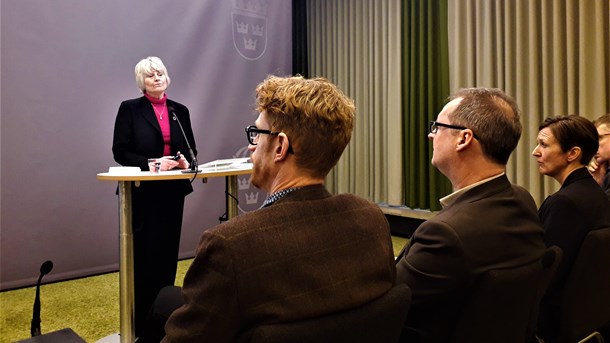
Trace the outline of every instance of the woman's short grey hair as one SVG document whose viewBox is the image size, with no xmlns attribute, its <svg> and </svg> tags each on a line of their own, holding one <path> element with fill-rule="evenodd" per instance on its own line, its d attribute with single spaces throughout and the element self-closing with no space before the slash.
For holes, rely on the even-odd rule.
<svg viewBox="0 0 610 343">
<path fill-rule="evenodd" d="M 135 76 L 137 85 L 141 92 L 145 94 L 145 78 L 150 75 L 157 71 L 161 72 L 166 75 L 167 81 L 167 85 L 169 85 L 171 81 L 168 73 L 166 68 L 160 58 L 154 56 L 150 56 L 141 60 L 136 64 L 135 69 Z"/>
</svg>

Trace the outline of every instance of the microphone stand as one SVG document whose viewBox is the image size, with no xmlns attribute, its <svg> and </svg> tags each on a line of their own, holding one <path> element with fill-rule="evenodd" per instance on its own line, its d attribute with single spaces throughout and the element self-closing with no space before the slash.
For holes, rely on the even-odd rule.
<svg viewBox="0 0 610 343">
<path fill-rule="evenodd" d="M 45 261 L 40 268 L 40 274 L 37 282 L 35 299 L 33 307 L 33 315 L 31 323 L 31 337 L 37 336 L 41 334 L 41 330 L 40 323 L 41 322 L 40 315 L 41 306 L 40 301 L 40 287 L 43 276 L 47 274 L 52 270 L 53 266 L 52 261 Z"/>
<path fill-rule="evenodd" d="M 196 174 L 200 172 L 200 170 L 198 170 L 198 165 L 196 157 L 189 143 L 188 138 L 187 138 L 180 121 L 177 117 L 177 116 L 172 110 L 173 119 L 178 122 L 179 126 L 187 145 L 192 162 L 189 170 L 182 170 L 181 172 L 186 174 L 187 173 L 192 173 Z"/>
</svg>

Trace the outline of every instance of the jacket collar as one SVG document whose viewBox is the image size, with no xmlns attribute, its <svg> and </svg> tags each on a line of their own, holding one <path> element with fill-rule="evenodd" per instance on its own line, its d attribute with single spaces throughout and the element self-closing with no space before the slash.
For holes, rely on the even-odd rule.
<svg viewBox="0 0 610 343">
<path fill-rule="evenodd" d="M 562 189 L 566 187 L 571 184 L 583 179 L 592 178 L 586 167 L 582 167 L 577 169 L 576 169 L 569 174 L 564 181 L 560 189 Z"/>
</svg>

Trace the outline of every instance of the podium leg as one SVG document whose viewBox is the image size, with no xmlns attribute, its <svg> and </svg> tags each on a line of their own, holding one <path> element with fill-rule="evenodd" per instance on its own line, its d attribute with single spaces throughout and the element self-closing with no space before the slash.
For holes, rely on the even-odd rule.
<svg viewBox="0 0 610 343">
<path fill-rule="evenodd" d="M 237 216 L 238 212 L 238 207 L 237 203 L 238 195 L 237 179 L 237 175 L 226 176 L 225 190 L 226 192 L 226 200 L 227 218 L 230 219 Z"/>
<path fill-rule="evenodd" d="M 119 275 L 120 297 L 120 343 L 133 343 L 135 339 L 134 326 L 134 318 L 135 314 L 134 301 L 134 267 L 133 244 L 132 215 L 132 206 L 131 181 L 119 181 L 119 216 L 120 221 L 119 244 L 120 256 Z"/>
</svg>

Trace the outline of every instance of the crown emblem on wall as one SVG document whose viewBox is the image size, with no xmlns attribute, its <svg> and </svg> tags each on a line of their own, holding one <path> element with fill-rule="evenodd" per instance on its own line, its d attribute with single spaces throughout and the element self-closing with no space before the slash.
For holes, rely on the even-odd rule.
<svg viewBox="0 0 610 343">
<path fill-rule="evenodd" d="M 248 32 L 248 23 L 242 22 L 240 22 L 236 21 L 235 24 L 236 24 L 236 28 L 238 32 L 238 33 L 247 34 Z"/>
<path fill-rule="evenodd" d="M 267 0 L 235 0 L 234 4 L 234 8 L 239 10 L 251 12 L 261 14 L 266 14 L 268 9 Z"/>
<path fill-rule="evenodd" d="M 258 36 L 263 36 L 263 34 L 264 26 L 260 25 L 253 25 L 252 27 L 253 35 Z"/>
<path fill-rule="evenodd" d="M 247 50 L 256 50 L 256 48 L 257 40 L 254 40 L 250 38 L 246 39 L 247 38 L 243 38 L 244 44 L 244 48 Z"/>
<path fill-rule="evenodd" d="M 248 205 L 255 204 L 258 202 L 258 197 L 259 193 L 257 192 L 252 192 L 248 194 L 248 193 L 245 194 L 246 198 L 246 202 Z"/>
<path fill-rule="evenodd" d="M 234 45 L 238 53 L 247 60 L 257 60 L 265 53 L 267 45 L 267 36 L 269 32 L 267 25 L 268 0 L 232 0 L 233 10 L 231 15 L 233 40 Z"/>
<path fill-rule="evenodd" d="M 250 178 L 248 177 L 244 177 L 242 178 L 238 178 L 238 189 L 241 190 L 249 189 L 250 187 Z"/>
</svg>

